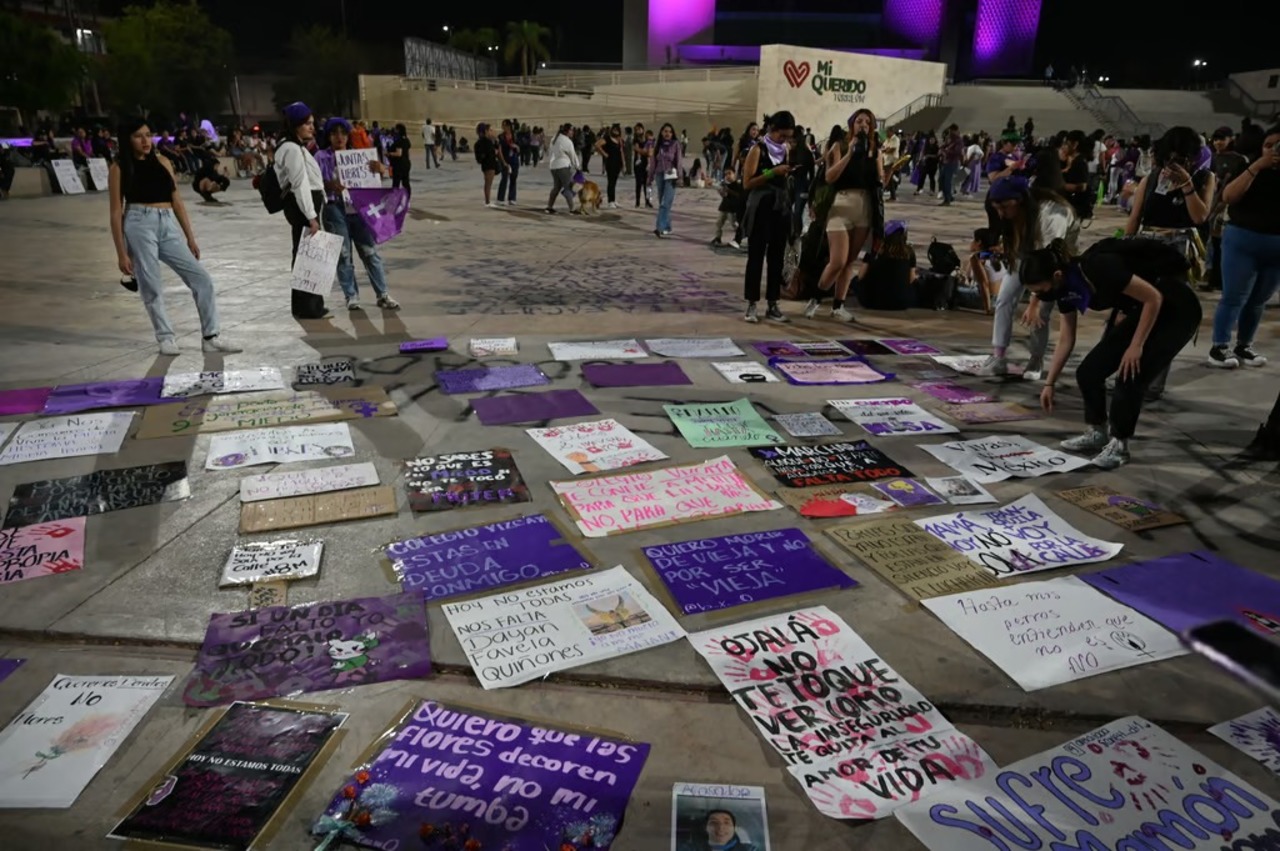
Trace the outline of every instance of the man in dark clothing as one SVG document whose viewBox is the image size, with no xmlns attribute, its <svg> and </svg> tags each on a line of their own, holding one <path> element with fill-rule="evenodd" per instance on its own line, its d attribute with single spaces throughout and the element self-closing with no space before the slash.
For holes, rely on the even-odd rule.
<svg viewBox="0 0 1280 851">
<path fill-rule="evenodd" d="M 940 180 L 943 199 L 940 206 L 951 206 L 954 200 L 955 180 L 964 155 L 964 144 L 959 132 L 959 126 L 954 123 L 947 128 L 940 152 L 941 169 Z"/>
</svg>

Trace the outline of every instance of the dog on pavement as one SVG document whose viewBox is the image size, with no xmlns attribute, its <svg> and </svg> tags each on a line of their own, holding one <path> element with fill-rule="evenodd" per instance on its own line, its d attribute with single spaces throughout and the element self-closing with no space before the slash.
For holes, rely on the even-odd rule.
<svg viewBox="0 0 1280 851">
<path fill-rule="evenodd" d="M 581 185 L 578 192 L 581 212 L 585 215 L 594 215 L 598 213 L 602 203 L 602 197 L 599 186 L 595 182 L 588 180 Z"/>
</svg>

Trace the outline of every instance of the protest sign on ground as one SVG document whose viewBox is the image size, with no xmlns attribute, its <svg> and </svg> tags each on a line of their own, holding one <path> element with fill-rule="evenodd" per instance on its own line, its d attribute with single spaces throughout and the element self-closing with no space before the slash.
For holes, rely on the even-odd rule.
<svg viewBox="0 0 1280 851">
<path fill-rule="evenodd" d="M 1089 460 L 1045 447 L 1020 435 L 1001 436 L 993 435 L 980 439 L 919 446 L 940 461 L 981 484 L 988 484 L 1013 477 L 1022 478 L 1037 477 L 1052 473 L 1069 472 L 1089 465 Z"/>
<path fill-rule="evenodd" d="M 909 477 L 914 474 L 865 441 L 811 445 L 788 445 L 750 449 L 751 454 L 761 460 L 778 481 L 789 487 L 810 487 L 835 484 L 848 484 L 881 479 Z"/>
<path fill-rule="evenodd" d="M 997 586 L 996 578 L 987 571 L 953 550 L 906 518 L 891 517 L 850 525 L 835 526 L 826 530 L 827 535 L 909 597 L 917 600 L 945 594 Z"/>
</svg>

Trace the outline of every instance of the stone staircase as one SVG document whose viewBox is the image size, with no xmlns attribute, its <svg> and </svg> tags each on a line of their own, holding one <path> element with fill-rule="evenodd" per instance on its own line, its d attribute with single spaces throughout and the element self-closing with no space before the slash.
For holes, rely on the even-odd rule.
<svg viewBox="0 0 1280 851">
<path fill-rule="evenodd" d="M 1163 135 L 1167 129 L 1163 124 L 1143 122 L 1122 98 L 1112 95 L 1103 95 L 1096 87 L 1089 85 L 1062 88 L 1061 93 L 1078 108 L 1092 116 L 1105 131 L 1118 137 L 1129 138 L 1146 134 L 1155 140 Z"/>
</svg>

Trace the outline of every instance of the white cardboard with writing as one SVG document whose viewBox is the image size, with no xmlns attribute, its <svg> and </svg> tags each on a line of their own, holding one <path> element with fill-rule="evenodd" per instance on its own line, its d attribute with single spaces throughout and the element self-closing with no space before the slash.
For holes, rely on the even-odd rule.
<svg viewBox="0 0 1280 851">
<path fill-rule="evenodd" d="M 336 269 L 343 245 L 342 236 L 320 231 L 312 235 L 304 234 L 300 241 L 291 276 L 291 288 L 323 296 L 331 291 L 336 280 Z"/>
<path fill-rule="evenodd" d="M 828 400 L 829 404 L 850 420 L 872 435 L 881 436 L 908 434 L 912 435 L 957 433 L 959 429 L 937 417 L 907 398 L 871 398 L 867 399 L 850 399 Z"/>
<path fill-rule="evenodd" d="M 61 158 L 50 161 L 61 192 L 66 195 L 79 194 L 84 194 L 86 190 L 81 179 L 77 168 L 71 159 Z"/>
<path fill-rule="evenodd" d="M 375 466 L 371 461 L 357 464 L 342 465 L 295 471 L 287 471 L 247 477 L 240 480 L 240 502 L 251 502 L 366 487 L 379 484 L 380 480 Z"/>
<path fill-rule="evenodd" d="M 607 419 L 599 421 L 525 430 L 529 436 L 573 474 L 578 474 L 608 471 L 669 458 L 665 454 L 615 420 Z"/>
<path fill-rule="evenodd" d="M 766 366 L 753 361 L 746 360 L 733 362 L 713 362 L 712 367 L 724 377 L 729 383 L 740 384 L 779 382 L 781 379 Z"/>
<path fill-rule="evenodd" d="M 180 398 L 220 394 L 279 390 L 284 388 L 284 381 L 281 371 L 275 367 L 261 367 L 253 369 L 176 373 L 165 375 L 160 395 L 166 398 Z"/>
<path fill-rule="evenodd" d="M 233 548 L 223 569 L 221 585 L 226 586 L 301 579 L 318 574 L 323 548 L 323 541 L 278 540 L 266 542 L 249 542 L 238 544 Z"/>
<path fill-rule="evenodd" d="M 994 774 L 995 764 L 976 742 L 958 731 L 921 693 L 904 680 L 858 635 L 829 608 L 817 606 L 693 634 L 688 639 L 754 723 L 759 733 L 779 752 L 792 775 L 820 812 L 835 819 L 876 819 L 944 787 Z"/>
<path fill-rule="evenodd" d="M 325 423 L 239 431 L 216 434 L 211 437 L 205 470 L 221 470 L 268 464 L 346 458 L 353 456 L 355 451 L 349 426 L 345 423 Z"/>
<path fill-rule="evenodd" d="M 652 354 L 674 358 L 706 358 L 739 357 L 744 355 L 743 350 L 730 338 L 671 338 L 645 339 L 645 344 Z"/>
<path fill-rule="evenodd" d="M 991 851 L 996 848 L 1125 849 L 1190 849 L 1208 851 L 1272 847 L 1275 825 L 1271 813 L 1279 804 L 1251 785 L 1143 718 L 1129 715 L 1061 745 L 1023 759 L 977 781 L 939 790 L 927 799 L 898 810 L 897 817 L 930 851 Z"/>
<path fill-rule="evenodd" d="M 1013 477 L 1022 478 L 1037 477 L 1052 473 L 1069 472 L 1090 465 L 1088 460 L 1040 445 L 1021 435 L 1000 436 L 993 435 L 982 439 L 919 446 L 939 460 L 980 484 L 988 484 Z"/>
<path fill-rule="evenodd" d="M 1210 727 L 1208 731 L 1259 762 L 1273 773 L 1280 774 L 1280 714 L 1270 707 L 1264 707 L 1232 720 Z"/>
<path fill-rule="evenodd" d="M 0 808 L 68 808 L 171 683 L 173 676 L 77 676 L 57 675 L 47 688 L 0 732 Z"/>
<path fill-rule="evenodd" d="M 380 175 L 370 170 L 370 163 L 377 161 L 377 150 L 373 148 L 335 150 L 335 169 L 338 180 L 346 188 L 381 188 L 382 180 Z"/>
<path fill-rule="evenodd" d="M 119 451 L 134 416 L 133 412 L 106 412 L 89 414 L 77 414 L 39 419 L 23 423 L 14 436 L 0 453 L 0 466 L 28 462 L 114 453 Z"/>
<path fill-rule="evenodd" d="M 669 612 L 624 568 L 619 566 L 611 569 L 463 602 L 443 604 L 443 611 L 484 689 L 516 686 L 554 672 L 666 644 L 686 636 Z"/>
<path fill-rule="evenodd" d="M 635 338 L 606 341 L 581 341 L 549 342 L 548 346 L 553 358 L 558 361 L 631 359 L 642 359 L 650 356 Z"/>
<path fill-rule="evenodd" d="M 931 598 L 921 602 L 958 635 L 1003 670 L 1027 692 L 1099 674 L 1186 654 L 1176 636 L 1155 622 L 1099 592 L 1076 576 L 1065 577 Z"/>
<path fill-rule="evenodd" d="M 995 503 L 999 501 L 983 487 L 968 477 L 962 475 L 956 476 L 925 479 L 927 486 L 950 503 L 960 505 Z"/>
<path fill-rule="evenodd" d="M 89 158 L 88 165 L 90 179 L 93 186 L 96 191 L 107 191 L 109 182 L 109 168 L 105 158 Z"/>
</svg>

